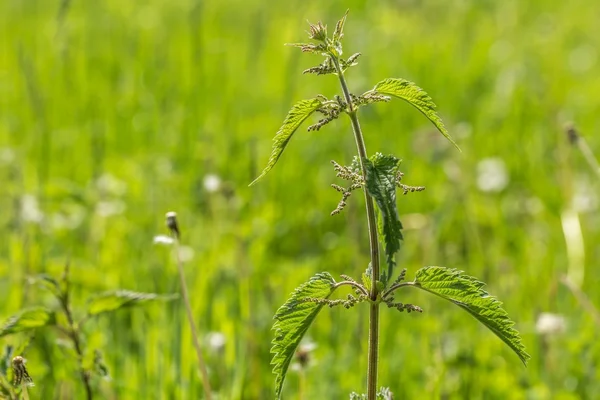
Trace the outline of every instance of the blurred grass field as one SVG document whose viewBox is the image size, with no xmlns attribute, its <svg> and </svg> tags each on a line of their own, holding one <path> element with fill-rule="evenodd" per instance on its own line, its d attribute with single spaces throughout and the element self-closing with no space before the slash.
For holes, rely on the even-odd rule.
<svg viewBox="0 0 600 400">
<path fill-rule="evenodd" d="M 419 113 L 400 101 L 374 105 L 360 113 L 369 152 L 393 153 L 403 159 L 406 184 L 426 185 L 426 192 L 399 198 L 398 207 L 406 231 L 400 262 L 410 277 L 423 264 L 459 268 L 488 282 L 488 291 L 502 299 L 533 358 L 526 369 L 504 344 L 460 309 L 412 290 L 403 293 L 400 301 L 417 303 L 426 310 L 422 315 L 382 312 L 380 384 L 390 387 L 398 399 L 600 399 L 600 321 L 560 280 L 567 274 L 596 309 L 600 306 L 600 183 L 578 150 L 567 142 L 564 125 L 572 121 L 595 152 L 600 155 L 600 3 L 592 0 L 552 1 L 507 1 L 428 0 L 303 2 L 155 0 L 147 1 L 78 1 L 2 0 L 0 8 L 0 321 L 26 306 L 53 303 L 48 295 L 29 283 L 28 277 L 43 272 L 58 275 L 70 259 L 74 283 L 74 301 L 82 306 L 90 293 L 115 288 L 164 293 L 178 292 L 177 270 L 167 248 L 153 245 L 153 235 L 165 233 L 164 213 L 177 210 L 186 247 L 188 283 L 197 321 L 204 337 L 212 384 L 221 399 L 272 399 L 274 381 L 269 366 L 272 316 L 294 288 L 321 270 L 360 276 L 369 260 L 362 196 L 355 195 L 341 216 L 329 217 L 340 198 L 328 185 L 337 181 L 329 160 L 350 163 L 355 150 L 349 122 L 342 117 L 319 132 L 298 131 L 276 168 L 257 186 L 247 187 L 267 161 L 273 136 L 290 106 L 299 99 L 339 93 L 336 78 L 301 75 L 301 71 L 322 61 L 282 44 L 306 40 L 307 19 L 331 25 L 349 8 L 345 52 L 364 54 L 348 75 L 350 90 L 360 94 L 387 76 L 414 80 L 433 97 L 446 124 L 464 152 L 456 152 Z M 101 399 L 194 399 L 203 397 L 189 330 L 179 301 L 102 316 L 88 325 L 88 349 L 102 349 L 112 379 L 93 382 Z M 308 333 L 317 346 L 307 376 L 306 399 L 344 399 L 352 391 L 365 391 L 367 306 L 351 310 L 325 309 Z M 83 399 L 72 352 L 52 330 L 40 330 L 24 355 L 37 386 L 29 391 L 32 399 Z M 537 323 L 542 312 L 556 314 L 562 322 L 545 334 Z M 298 374 L 289 372 L 284 398 L 298 398 Z M 0 346 L 22 342 L 24 335 L 0 339 Z"/>
</svg>

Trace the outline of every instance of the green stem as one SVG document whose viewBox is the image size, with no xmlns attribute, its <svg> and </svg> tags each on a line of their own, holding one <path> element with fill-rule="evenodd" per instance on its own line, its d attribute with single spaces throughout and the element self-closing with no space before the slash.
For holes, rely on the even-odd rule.
<svg viewBox="0 0 600 400">
<path fill-rule="evenodd" d="M 370 297 L 374 302 L 370 304 L 369 338 L 368 361 L 367 394 L 367 400 L 376 400 L 377 382 L 378 354 L 379 328 L 379 302 L 376 302 L 378 294 L 377 282 L 379 278 L 379 248 L 374 204 L 372 199 L 365 189 L 365 202 L 366 206 L 369 235 L 372 278 Z M 366 183 L 366 162 L 367 158 L 366 149 L 356 110 L 353 105 L 349 90 L 338 60 L 336 56 L 330 55 L 336 69 L 345 100 L 348 104 L 348 114 L 351 121 L 363 176 Z"/>
<path fill-rule="evenodd" d="M 63 280 L 65 285 L 64 290 L 58 299 L 67 319 L 68 327 L 68 334 L 73 343 L 74 347 L 78 357 L 79 369 L 80 375 L 85 388 L 87 400 L 93 400 L 93 392 L 91 386 L 89 370 L 88 372 L 84 366 L 84 353 L 82 344 L 80 339 L 79 332 L 80 325 L 75 324 L 70 305 L 70 276 L 69 278 L 70 268 L 69 263 L 67 263 L 64 271 Z"/>
<path fill-rule="evenodd" d="M 206 400 L 212 400 L 212 392 L 209 381 L 206 365 L 202 353 L 200 345 L 198 331 L 193 318 L 193 314 L 187 288 L 182 261 L 180 257 L 179 238 L 175 236 L 175 250 L 180 280 L 182 294 L 189 324 L 192 332 L 193 343 L 196 351 L 203 384 L 204 391 Z"/>
</svg>

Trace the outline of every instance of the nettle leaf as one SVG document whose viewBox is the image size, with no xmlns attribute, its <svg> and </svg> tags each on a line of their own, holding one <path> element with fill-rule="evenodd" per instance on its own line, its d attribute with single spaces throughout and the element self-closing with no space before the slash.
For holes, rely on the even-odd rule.
<svg viewBox="0 0 600 400">
<path fill-rule="evenodd" d="M 26 331 L 45 326 L 55 324 L 55 314 L 51 310 L 41 307 L 36 307 L 23 310 L 19 313 L 9 318 L 4 324 L 0 326 L 0 337 L 15 333 Z"/>
<path fill-rule="evenodd" d="M 400 160 L 393 156 L 386 156 L 378 153 L 366 162 L 366 188 L 368 193 L 376 202 L 381 214 L 381 229 L 384 240 L 386 259 L 388 267 L 387 275 L 382 279 L 385 283 L 392 276 L 395 263 L 395 254 L 400 248 L 400 242 L 403 238 L 401 231 L 402 225 L 398 216 L 396 201 L 396 174 Z"/>
<path fill-rule="evenodd" d="M 250 185 L 251 186 L 268 173 L 274 166 L 283 152 L 289 141 L 294 133 L 305 120 L 322 105 L 321 99 L 313 98 L 315 99 L 302 100 L 295 104 L 289 112 L 280 128 L 273 139 L 273 148 L 267 165 L 262 172 Z"/>
<path fill-rule="evenodd" d="M 501 308 L 502 303 L 483 289 L 484 283 L 458 270 L 435 266 L 421 268 L 417 271 L 414 286 L 448 300 L 462 308 L 469 313 L 489 329 L 512 349 L 525 365 L 530 357 L 526 352 L 518 331 L 513 328 L 514 323 L 503 308 Z"/>
<path fill-rule="evenodd" d="M 335 291 L 335 281 L 329 273 L 324 272 L 316 275 L 307 282 L 296 288 L 289 299 L 277 311 L 274 317 L 276 321 L 273 326 L 275 337 L 272 342 L 273 346 L 271 349 L 272 357 L 273 372 L 276 376 L 276 396 L 280 399 L 285 376 L 296 349 L 304 335 L 325 303 L 304 301 L 310 299 L 326 299 Z"/>
<path fill-rule="evenodd" d="M 413 83 L 407 80 L 398 78 L 388 78 L 376 84 L 372 91 L 385 95 L 397 97 L 404 100 L 416 108 L 428 118 L 436 127 L 441 133 L 445 137 L 459 150 L 461 150 L 449 134 L 442 121 L 436 111 L 436 105 L 428 94 L 422 89 Z"/>
<path fill-rule="evenodd" d="M 177 295 L 163 295 L 152 293 L 142 293 L 125 290 L 118 290 L 101 293 L 89 299 L 87 307 L 87 312 L 90 316 L 112 311 L 122 308 L 139 305 L 147 302 L 160 300 L 163 301 L 169 301 L 177 298 Z"/>
</svg>

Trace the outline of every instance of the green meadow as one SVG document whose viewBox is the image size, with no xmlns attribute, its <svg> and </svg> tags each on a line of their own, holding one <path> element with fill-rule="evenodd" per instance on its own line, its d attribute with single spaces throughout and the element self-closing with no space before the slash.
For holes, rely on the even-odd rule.
<svg viewBox="0 0 600 400">
<path fill-rule="evenodd" d="M 333 24 L 350 8 L 345 30 L 345 52 L 362 52 L 358 65 L 346 73 L 351 92 L 362 93 L 387 76 L 411 80 L 431 94 L 448 129 L 463 151 L 455 150 L 422 115 L 401 101 L 364 107 L 360 115 L 368 152 L 392 153 L 402 158 L 405 184 L 426 186 L 426 191 L 397 198 L 405 239 L 397 259 L 411 280 L 416 269 L 430 264 L 458 268 L 487 282 L 487 290 L 503 301 L 532 358 L 527 367 L 495 336 L 466 313 L 443 300 L 409 289 L 398 293 L 397 300 L 422 306 L 424 314 L 408 314 L 382 308 L 379 383 L 390 387 L 397 399 L 600 399 L 600 180 L 578 143 L 600 156 L 600 3 L 594 0 L 546 1 L 391 0 L 365 1 L 152 0 L 148 1 L 2 0 L 0 4 L 0 324 L 26 306 L 58 307 L 54 298 L 31 278 L 42 273 L 60 277 L 66 263 L 70 264 L 75 316 L 82 317 L 87 299 L 94 293 L 117 289 L 168 294 L 181 291 L 172 248 L 153 242 L 155 235 L 166 235 L 165 212 L 177 211 L 182 237 L 181 255 L 212 385 L 218 399 L 273 399 L 274 381 L 270 364 L 273 315 L 295 287 L 320 271 L 359 277 L 368 265 L 369 247 L 362 194 L 355 194 L 341 215 L 329 216 L 341 197 L 329 184 L 338 182 L 330 160 L 349 165 L 356 150 L 348 118 L 340 118 L 316 133 L 298 130 L 276 167 L 256 185 L 247 187 L 268 161 L 272 139 L 292 103 L 321 94 L 331 97 L 340 92 L 335 76 L 301 75 L 323 59 L 283 44 L 306 41 L 307 21 Z M 190 331 L 181 299 L 98 315 L 84 326 L 87 354 L 100 349 L 110 376 L 91 379 L 97 399 L 201 399 L 203 391 Z M 305 380 L 303 399 L 347 399 L 351 391 L 366 391 L 368 305 L 362 304 L 351 310 L 325 308 L 307 333 L 314 345 L 306 371 L 289 370 L 283 398 L 298 399 L 300 381 Z M 32 336 L 22 333 L 0 337 L 0 350 L 32 340 L 22 354 L 36 386 L 28 389 L 30 399 L 83 399 L 84 394 L 73 346 L 58 331 L 43 327 Z M 581 142 L 571 144 L 565 131 L 569 123 L 576 127 Z"/>
</svg>

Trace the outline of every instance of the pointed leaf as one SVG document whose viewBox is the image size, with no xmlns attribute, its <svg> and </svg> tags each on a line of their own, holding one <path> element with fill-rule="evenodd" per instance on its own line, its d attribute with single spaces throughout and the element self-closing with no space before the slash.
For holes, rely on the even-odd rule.
<svg viewBox="0 0 600 400">
<path fill-rule="evenodd" d="M 484 283 L 455 269 L 433 266 L 417 270 L 414 286 L 448 300 L 462 308 L 478 320 L 509 346 L 525 365 L 530 357 L 526 352 L 518 331 L 513 328 L 514 323 L 503 308 L 501 308 L 502 303 L 483 289 Z"/>
<path fill-rule="evenodd" d="M 392 276 L 394 267 L 396 263 L 394 258 L 396 253 L 400 248 L 400 242 L 403 238 L 401 233 L 402 225 L 398 216 L 396 201 L 396 174 L 400 160 L 393 156 L 386 156 L 378 153 L 366 162 L 366 188 L 368 193 L 375 201 L 381 213 L 382 234 L 384 238 L 384 243 L 386 258 L 386 262 L 388 266 L 387 276 L 381 278 L 385 283 Z"/>
<path fill-rule="evenodd" d="M 274 317 L 276 321 L 273 326 L 275 334 L 271 351 L 273 355 L 271 363 L 273 367 L 273 372 L 276 376 L 276 397 L 281 398 L 281 393 L 287 370 L 297 347 L 306 332 L 323 306 L 323 303 L 307 302 L 302 299 L 327 299 L 335 289 L 335 282 L 331 275 L 325 272 L 317 274 L 308 281 L 297 288 L 283 306 L 279 308 Z"/>
<path fill-rule="evenodd" d="M 441 133 L 445 137 L 459 150 L 461 150 L 449 134 L 442 121 L 436 111 L 436 105 L 428 94 L 415 84 L 407 80 L 396 78 L 389 78 L 380 82 L 374 87 L 373 91 L 385 95 L 394 96 L 404 100 L 415 107 L 431 121 Z"/>
<path fill-rule="evenodd" d="M 40 274 L 32 278 L 34 282 L 39 284 L 42 287 L 48 290 L 56 296 L 59 297 L 62 293 L 59 282 L 55 280 L 52 276 L 45 274 Z"/>
<path fill-rule="evenodd" d="M 5 323 L 0 326 L 0 337 L 14 333 L 26 331 L 49 325 L 54 324 L 55 320 L 55 314 L 51 310 L 41 307 L 32 308 L 23 310 L 19 313 L 9 318 Z"/>
<path fill-rule="evenodd" d="M 7 344 L 4 350 L 4 355 L 1 357 L 0 362 L 0 376 L 6 376 L 11 364 L 12 357 L 14 353 L 14 351 L 13 346 Z"/>
<path fill-rule="evenodd" d="M 96 349 L 94 351 L 93 367 L 93 371 L 101 377 L 107 379 L 110 377 L 109 370 L 104 361 L 103 356 L 100 350 Z"/>
<path fill-rule="evenodd" d="M 161 295 L 153 293 L 142 293 L 125 290 L 117 290 L 115 291 L 110 291 L 98 294 L 88 301 L 87 309 L 88 315 L 96 315 L 102 313 L 116 310 L 121 308 L 139 305 L 146 302 L 159 300 L 166 301 L 172 300 L 178 297 L 177 295 Z"/>
<path fill-rule="evenodd" d="M 333 36 L 333 41 L 340 41 L 343 37 L 344 36 L 343 31 L 347 16 L 349 12 L 348 8 L 345 13 L 341 19 L 337 22 Z"/>
<path fill-rule="evenodd" d="M 302 100 L 295 104 L 289 112 L 280 128 L 273 139 L 273 149 L 267 165 L 262 172 L 250 185 L 250 186 L 254 184 L 271 170 L 277 162 L 293 134 L 304 121 L 316 110 L 323 104 L 319 99 L 315 98 L 314 99 Z"/>
</svg>

